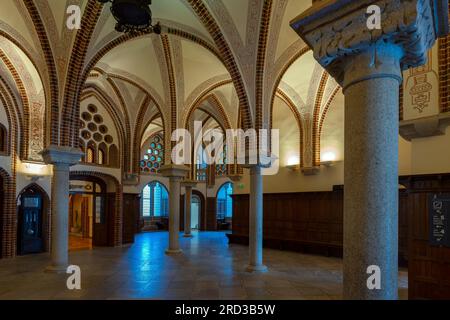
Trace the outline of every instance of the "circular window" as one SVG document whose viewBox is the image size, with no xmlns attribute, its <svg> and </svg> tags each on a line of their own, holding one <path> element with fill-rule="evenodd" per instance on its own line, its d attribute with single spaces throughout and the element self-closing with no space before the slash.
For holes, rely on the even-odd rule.
<svg viewBox="0 0 450 320">
<path fill-rule="evenodd" d="M 94 113 L 96 113 L 98 111 L 97 107 L 91 104 L 87 107 L 87 108 L 89 112 Z"/>
<path fill-rule="evenodd" d="M 104 123 L 103 122 L 103 118 L 99 115 L 95 115 L 94 117 L 94 121 L 98 124 Z"/>
<path fill-rule="evenodd" d="M 99 131 L 103 134 L 106 134 L 108 132 L 108 128 L 104 125 L 102 125 L 99 127 Z"/>
<path fill-rule="evenodd" d="M 113 137 L 109 135 L 106 135 L 108 136 L 104 136 L 106 137 L 104 138 L 107 143 L 109 144 L 113 143 Z"/>
<path fill-rule="evenodd" d="M 155 146 L 155 143 L 151 143 L 150 147 L 153 148 L 155 148 L 156 144 Z"/>
<path fill-rule="evenodd" d="M 94 123 L 92 122 L 88 124 L 88 129 L 93 132 L 97 131 L 97 125 Z"/>
<path fill-rule="evenodd" d="M 102 141 L 103 140 L 103 136 L 101 134 L 97 133 L 96 132 L 93 136 L 94 140 L 98 142 Z"/>
<path fill-rule="evenodd" d="M 92 118 L 91 114 L 87 113 L 88 112 L 83 112 L 82 115 L 82 119 L 86 121 L 90 121 Z"/>
<path fill-rule="evenodd" d="M 85 139 L 90 139 L 91 135 L 91 133 L 89 131 L 85 130 L 83 130 L 81 134 L 81 136 Z"/>
</svg>

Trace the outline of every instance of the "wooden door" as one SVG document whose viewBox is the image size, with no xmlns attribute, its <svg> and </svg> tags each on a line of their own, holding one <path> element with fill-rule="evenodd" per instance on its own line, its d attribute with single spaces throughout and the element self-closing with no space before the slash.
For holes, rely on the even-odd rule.
<svg viewBox="0 0 450 320">
<path fill-rule="evenodd" d="M 37 193 L 24 193 L 21 197 L 21 203 L 19 211 L 18 236 L 18 251 L 19 255 L 23 255 L 43 252 L 42 222 L 42 215 L 43 203 L 42 205 L 43 198 L 41 194 Z"/>
<path fill-rule="evenodd" d="M 114 201 L 114 196 L 112 200 L 108 193 L 108 208 L 105 208 L 105 197 L 101 194 L 96 194 L 93 198 L 93 231 L 93 240 L 92 242 L 93 246 L 108 246 L 108 226 L 107 221 L 113 219 L 107 219 L 105 212 L 114 213 L 114 208 L 109 207 L 110 200 Z"/>
</svg>

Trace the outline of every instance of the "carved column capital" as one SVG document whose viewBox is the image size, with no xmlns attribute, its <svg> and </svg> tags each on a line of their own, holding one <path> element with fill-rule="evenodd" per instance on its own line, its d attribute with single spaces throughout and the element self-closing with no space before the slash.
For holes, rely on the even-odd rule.
<svg viewBox="0 0 450 320">
<path fill-rule="evenodd" d="M 57 167 L 69 167 L 73 165 L 77 164 L 83 155 L 83 152 L 80 150 L 75 148 L 59 146 L 51 145 L 46 149 L 41 152 L 42 156 L 46 164 L 52 164 Z"/>
<path fill-rule="evenodd" d="M 315 58 L 342 86 L 345 81 L 344 77 L 349 59 L 363 53 L 368 56 L 367 63 L 376 63 L 377 59 L 377 49 L 382 45 L 384 54 L 389 53 L 384 49 L 391 45 L 400 52 L 399 63 L 401 71 L 424 64 L 427 58 L 427 52 L 437 38 L 448 33 L 448 0 L 413 0 L 409 1 L 395 0 L 361 0 L 357 1 L 343 0 L 326 0 L 314 5 L 291 22 L 292 27 L 313 50 Z M 378 5 L 381 10 L 381 29 L 370 30 L 367 25 L 368 14 L 367 10 L 370 5 Z M 381 75 L 377 67 L 369 70 Z"/>
</svg>

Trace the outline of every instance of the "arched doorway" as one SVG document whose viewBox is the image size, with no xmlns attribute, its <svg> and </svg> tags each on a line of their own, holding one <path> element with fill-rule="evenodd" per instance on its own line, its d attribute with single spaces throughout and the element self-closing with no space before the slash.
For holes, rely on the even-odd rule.
<svg viewBox="0 0 450 320">
<path fill-rule="evenodd" d="M 160 181 L 152 181 L 143 188 L 141 196 L 141 218 L 143 222 L 142 231 L 161 230 L 168 230 L 169 202 L 169 194 L 167 188 Z"/>
<path fill-rule="evenodd" d="M 200 229 L 201 209 L 201 199 L 198 195 L 194 194 L 192 195 L 191 206 L 191 229 L 194 230 L 198 230 Z"/>
<path fill-rule="evenodd" d="M 33 184 L 24 189 L 18 196 L 18 214 L 17 237 L 17 255 L 24 255 L 44 252 L 46 249 L 46 243 L 47 239 L 46 234 L 48 218 L 44 213 L 48 211 L 49 199 L 46 193 L 38 186 Z"/>
<path fill-rule="evenodd" d="M 217 193 L 216 217 L 217 225 L 217 230 L 231 230 L 232 225 L 233 205 L 233 201 L 231 196 L 233 193 L 233 185 L 231 182 L 227 182 L 220 187 Z"/>
<path fill-rule="evenodd" d="M 70 185 L 69 212 L 69 250 L 77 250 L 90 249 L 95 246 L 108 246 L 108 220 L 105 213 L 106 183 L 102 180 L 96 177 L 86 176 L 79 176 L 71 175 Z"/>
</svg>

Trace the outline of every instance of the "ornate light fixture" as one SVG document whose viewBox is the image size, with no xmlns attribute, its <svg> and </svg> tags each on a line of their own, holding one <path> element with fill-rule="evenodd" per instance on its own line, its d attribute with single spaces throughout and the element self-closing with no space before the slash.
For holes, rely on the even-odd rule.
<svg viewBox="0 0 450 320">
<path fill-rule="evenodd" d="M 102 3 L 112 2 L 111 11 L 117 22 L 115 27 L 116 31 L 125 33 L 138 32 L 152 32 L 157 34 L 161 34 L 161 27 L 159 23 L 152 25 L 152 13 L 150 7 L 152 0 L 97 0 Z"/>
</svg>

